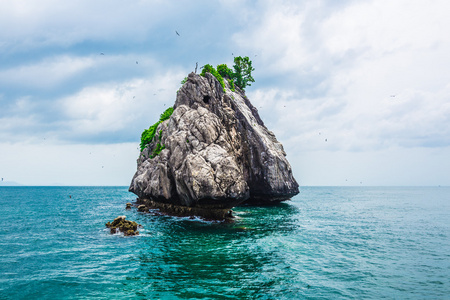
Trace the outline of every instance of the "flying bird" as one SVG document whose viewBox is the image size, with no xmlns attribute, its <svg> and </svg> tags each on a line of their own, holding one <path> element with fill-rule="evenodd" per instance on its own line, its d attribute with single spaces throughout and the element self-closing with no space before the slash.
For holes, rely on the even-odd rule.
<svg viewBox="0 0 450 300">
<path fill-rule="evenodd" d="M 136 61 L 136 64 L 138 64 L 138 61 Z"/>
<path fill-rule="evenodd" d="M 104 53 L 100 53 L 100 55 L 104 55 Z"/>
<path fill-rule="evenodd" d="M 180 36 L 180 34 L 176 31 L 175 31 L 178 36 Z"/>
</svg>

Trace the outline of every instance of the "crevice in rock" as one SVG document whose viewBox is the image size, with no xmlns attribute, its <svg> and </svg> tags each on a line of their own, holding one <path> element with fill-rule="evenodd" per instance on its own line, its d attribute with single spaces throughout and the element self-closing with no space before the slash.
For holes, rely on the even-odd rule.
<svg viewBox="0 0 450 300">
<path fill-rule="evenodd" d="M 206 95 L 204 96 L 203 97 L 203 101 L 205 104 L 209 104 L 210 100 L 211 100 L 211 96 L 207 95 Z"/>
</svg>

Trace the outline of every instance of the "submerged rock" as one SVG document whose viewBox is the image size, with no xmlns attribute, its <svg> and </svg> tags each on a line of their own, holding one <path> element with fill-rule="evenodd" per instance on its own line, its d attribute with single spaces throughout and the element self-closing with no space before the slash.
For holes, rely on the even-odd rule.
<svg viewBox="0 0 450 300">
<path fill-rule="evenodd" d="M 274 134 L 266 128 L 256 109 L 238 87 L 234 93 L 227 83 L 224 90 L 215 77 L 208 73 L 204 77 L 190 73 L 185 84 L 178 91 L 173 113 L 169 119 L 160 123 L 155 131 L 160 134 L 139 154 L 137 171 L 132 180 L 129 190 L 139 197 L 138 201 L 145 206 L 147 200 L 157 203 L 204 209 L 229 209 L 245 201 L 268 203 L 286 200 L 300 192 L 282 145 L 277 140 Z M 158 155 L 152 158 L 155 148 L 165 145 Z"/>
<path fill-rule="evenodd" d="M 119 216 L 112 221 L 114 222 L 108 222 L 104 225 L 110 229 L 111 234 L 114 234 L 122 231 L 125 236 L 129 236 L 138 235 L 140 231 L 137 231 L 138 227 L 142 227 L 141 225 L 133 221 L 126 220 L 126 216 Z"/>
<path fill-rule="evenodd" d="M 141 201 L 143 209 L 140 211 L 148 213 L 150 209 L 157 210 L 151 212 L 155 215 L 162 215 L 166 214 L 168 215 L 181 217 L 194 216 L 198 216 L 206 220 L 210 220 L 231 221 L 233 218 L 232 211 L 228 208 L 223 209 L 207 207 L 197 206 L 190 207 L 181 205 L 177 205 L 168 203 L 157 202 L 152 200 L 146 199 L 142 199 Z"/>
<path fill-rule="evenodd" d="M 147 206 L 143 204 L 142 204 L 138 206 L 137 210 L 140 212 L 148 212 L 148 210 L 149 210 Z"/>
</svg>

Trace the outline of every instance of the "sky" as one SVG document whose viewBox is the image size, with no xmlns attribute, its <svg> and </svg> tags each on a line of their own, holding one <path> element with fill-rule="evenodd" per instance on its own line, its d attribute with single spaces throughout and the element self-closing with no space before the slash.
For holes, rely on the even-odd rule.
<svg viewBox="0 0 450 300">
<path fill-rule="evenodd" d="M 267 126 L 284 146 L 295 177 L 301 186 L 343 186 L 450 185 L 450 34 L 449 1 L 361 0 L 249 1 L 225 0 L 221 1 L 95 0 L 62 1 L 50 0 L 0 0 L 0 176 L 4 182 L 15 182 L 25 185 L 129 185 L 135 171 L 141 132 L 157 120 L 162 111 L 174 104 L 180 81 L 198 65 L 225 63 L 232 67 L 234 56 L 249 56 L 253 63 L 255 82 L 245 92 Z"/>
</svg>

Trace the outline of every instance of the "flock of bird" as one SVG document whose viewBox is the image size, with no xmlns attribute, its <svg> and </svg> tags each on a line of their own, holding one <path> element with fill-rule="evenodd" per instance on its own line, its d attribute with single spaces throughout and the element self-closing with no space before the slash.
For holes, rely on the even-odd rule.
<svg viewBox="0 0 450 300">
<path fill-rule="evenodd" d="M 175 32 L 177 36 L 181 36 L 177 30 L 175 30 Z M 394 95 L 391 95 L 389 96 L 393 98 L 396 97 L 395 93 Z M 328 142 L 328 139 L 326 138 L 323 140 L 326 142 Z M 101 55 L 106 55 L 103 53 L 103 52 L 99 54 Z M 138 64 L 138 61 L 136 61 L 136 64 Z M 157 93 L 152 94 L 155 96 L 156 94 Z M 135 96 L 133 96 L 133 99 L 135 99 Z M 321 132 L 319 132 L 319 135 L 321 135 Z M 234 53 L 231 54 L 234 56 Z M 197 70 L 197 66 L 196 64 L 196 68 Z M 257 55 L 254 56 L 257 57 Z M 101 167 L 104 168 L 104 166 Z M 286 107 L 285 105 L 284 108 Z M 3 177 L 2 180 L 3 182 Z"/>
</svg>

